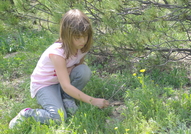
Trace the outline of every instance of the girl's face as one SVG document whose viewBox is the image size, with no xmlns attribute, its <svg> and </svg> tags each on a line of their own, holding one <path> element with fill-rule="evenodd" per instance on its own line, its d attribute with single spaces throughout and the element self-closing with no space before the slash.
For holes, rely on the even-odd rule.
<svg viewBox="0 0 191 134">
<path fill-rule="evenodd" d="M 73 37 L 73 44 L 76 49 L 81 49 L 85 46 L 86 42 L 87 44 L 88 36 L 81 36 L 79 37 Z"/>
</svg>

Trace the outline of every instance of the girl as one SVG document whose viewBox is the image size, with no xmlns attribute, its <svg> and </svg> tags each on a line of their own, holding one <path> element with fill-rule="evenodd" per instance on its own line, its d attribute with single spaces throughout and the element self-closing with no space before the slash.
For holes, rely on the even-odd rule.
<svg viewBox="0 0 191 134">
<path fill-rule="evenodd" d="M 86 94 L 81 91 L 84 87 L 90 78 L 91 72 L 89 68 L 83 63 L 84 57 L 90 49 L 92 42 L 92 27 L 89 20 L 87 16 L 78 9 L 73 9 L 75 10 L 70 10 L 63 16 L 60 27 L 60 35 L 59 40 L 50 46 L 42 55 L 38 62 L 36 67 L 33 72 L 31 76 L 31 80 L 30 89 L 32 98 L 36 97 L 37 101 L 44 109 L 32 109 L 28 108 L 21 110 L 17 116 L 11 120 L 8 127 L 12 128 L 21 121 L 25 118 L 29 117 L 33 117 L 37 121 L 48 124 L 50 119 L 55 121 L 60 124 L 61 120 L 58 110 L 61 110 L 64 114 L 64 120 L 66 120 L 67 116 L 66 112 L 72 114 L 74 114 L 78 107 L 76 106 L 74 98 L 81 101 L 91 104 L 100 108 L 108 107 L 109 103 L 107 100 L 100 98 L 95 98 L 90 96 Z"/>
</svg>

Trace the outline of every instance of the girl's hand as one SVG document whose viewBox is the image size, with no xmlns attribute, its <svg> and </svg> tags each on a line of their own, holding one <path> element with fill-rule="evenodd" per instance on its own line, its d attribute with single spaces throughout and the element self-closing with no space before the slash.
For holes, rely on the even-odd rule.
<svg viewBox="0 0 191 134">
<path fill-rule="evenodd" d="M 72 70 L 75 66 L 75 65 L 72 66 L 67 68 L 67 69 L 69 76 Z"/>
<path fill-rule="evenodd" d="M 109 106 L 109 101 L 104 99 L 98 98 L 94 98 L 92 101 L 92 105 L 96 106 L 100 108 L 104 108 Z"/>
</svg>

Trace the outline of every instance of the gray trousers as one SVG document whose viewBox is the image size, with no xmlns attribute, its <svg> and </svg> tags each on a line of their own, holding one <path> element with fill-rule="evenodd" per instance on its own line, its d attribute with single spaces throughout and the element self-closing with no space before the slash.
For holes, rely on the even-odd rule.
<svg viewBox="0 0 191 134">
<path fill-rule="evenodd" d="M 36 95 L 36 98 L 38 102 L 42 107 L 44 109 L 33 109 L 27 110 L 23 116 L 28 117 L 32 117 L 37 121 L 42 123 L 49 124 L 49 120 L 53 120 L 58 123 L 59 123 L 63 120 L 66 120 L 67 116 L 66 110 L 65 109 L 63 105 L 63 98 L 71 98 L 72 100 L 72 97 L 65 93 L 62 89 L 60 85 L 61 84 L 57 84 L 46 87 L 45 87 L 39 90 Z M 70 78 L 71 84 L 77 88 L 77 89 L 82 90 L 85 86 L 89 80 L 91 75 L 91 72 L 88 66 L 82 64 L 80 65 L 79 65 L 74 68 L 73 69 L 70 74 Z M 64 119 L 61 119 L 60 115 L 58 111 L 58 110 L 62 111 L 64 114 Z"/>
</svg>

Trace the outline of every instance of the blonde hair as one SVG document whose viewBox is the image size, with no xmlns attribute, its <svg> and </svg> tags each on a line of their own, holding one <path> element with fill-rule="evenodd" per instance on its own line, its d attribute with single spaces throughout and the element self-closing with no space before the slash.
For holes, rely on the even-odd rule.
<svg viewBox="0 0 191 134">
<path fill-rule="evenodd" d="M 87 42 L 83 48 L 81 49 L 82 53 L 84 53 L 90 50 L 92 43 L 93 33 L 91 24 L 88 18 L 84 13 L 77 9 L 73 9 L 66 12 L 66 13 L 63 17 L 61 21 L 60 28 L 60 36 L 58 42 L 60 42 L 62 43 L 62 47 L 64 50 L 66 57 L 67 60 L 70 56 L 75 55 L 75 49 L 71 39 L 83 36 L 88 36 L 88 38 Z"/>
</svg>

